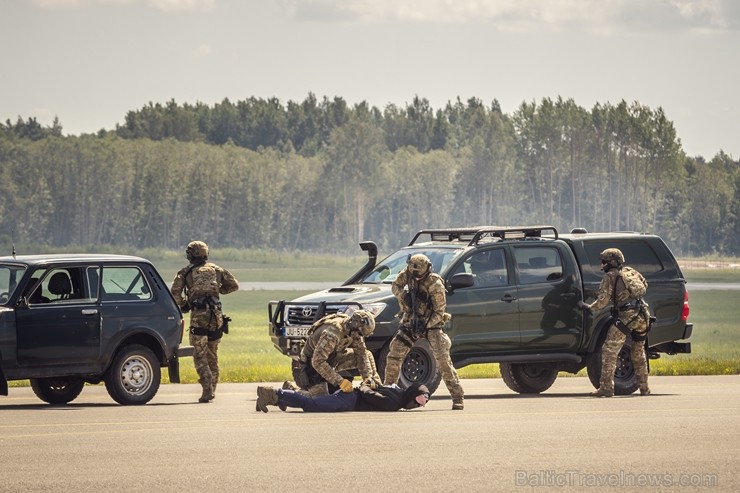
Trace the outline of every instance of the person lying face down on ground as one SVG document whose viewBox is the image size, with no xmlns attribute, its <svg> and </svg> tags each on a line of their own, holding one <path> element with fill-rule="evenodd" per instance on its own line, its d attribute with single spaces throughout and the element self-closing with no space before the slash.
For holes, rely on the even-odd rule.
<svg viewBox="0 0 740 493">
<path fill-rule="evenodd" d="M 306 412 L 336 412 L 359 411 L 397 411 L 403 409 L 407 410 L 425 406 L 431 396 L 428 389 L 425 385 L 413 384 L 404 390 L 397 385 L 383 385 L 373 389 L 368 385 L 364 384 L 350 392 L 344 392 L 340 390 L 328 395 L 311 396 L 288 389 L 276 389 L 266 386 L 258 386 L 257 391 L 258 396 L 256 404 L 256 411 L 268 412 L 268 406 L 277 406 L 283 411 L 289 408 L 299 408 Z"/>
</svg>

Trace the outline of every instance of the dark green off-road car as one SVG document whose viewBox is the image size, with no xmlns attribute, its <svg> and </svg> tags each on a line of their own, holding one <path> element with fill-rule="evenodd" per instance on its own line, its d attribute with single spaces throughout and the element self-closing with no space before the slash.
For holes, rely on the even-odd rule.
<svg viewBox="0 0 740 493">
<path fill-rule="evenodd" d="M 8 395 L 8 380 L 30 379 L 32 389 L 41 400 L 54 404 L 67 403 L 75 399 L 83 389 L 84 384 L 104 382 L 111 397 L 120 404 L 144 404 L 153 398 L 160 386 L 161 367 L 168 367 L 170 382 L 179 382 L 179 357 L 193 354 L 191 346 L 180 347 L 184 328 L 182 314 L 163 279 L 151 263 L 143 258 L 117 255 L 68 255 L 0 256 L 0 394 Z"/>
<path fill-rule="evenodd" d="M 309 325 L 323 314 L 344 310 L 350 305 L 359 305 L 376 313 L 376 331 L 367 341 L 382 376 L 390 340 L 399 327 L 399 306 L 391 292 L 391 283 L 405 266 L 409 255 L 422 252 L 432 260 L 434 271 L 443 277 L 447 290 L 447 311 L 453 316 L 446 329 L 452 341 L 451 357 L 456 368 L 479 363 L 499 363 L 504 382 L 518 393 L 539 393 L 549 389 L 560 371 L 576 373 L 585 367 L 593 385 L 598 387 L 601 361 L 600 350 L 608 328 L 609 310 L 591 315 L 579 308 L 579 300 L 593 300 L 603 274 L 600 269 L 600 252 L 609 247 L 617 247 L 625 254 L 626 264 L 641 272 L 650 283 L 645 299 L 656 319 L 648 338 L 649 358 L 654 359 L 663 354 L 689 353 L 692 324 L 687 322 L 689 310 L 686 282 L 674 256 L 663 240 L 656 235 L 633 233 L 589 233 L 579 228 L 568 234 L 559 234 L 553 226 L 528 226 L 524 227 L 489 227 L 428 230 L 421 230 L 407 246 L 377 262 L 377 248 L 371 241 L 360 244 L 369 256 L 368 263 L 342 285 L 293 300 L 271 302 L 268 307 L 269 333 L 276 348 L 295 359 L 299 356 Z M 400 381 L 403 386 L 418 381 L 433 390 L 439 386 L 440 376 L 427 341 L 421 338 L 404 361 Z M 620 353 L 615 378 L 615 393 L 631 394 L 637 387 L 629 349 L 626 345 Z"/>
</svg>

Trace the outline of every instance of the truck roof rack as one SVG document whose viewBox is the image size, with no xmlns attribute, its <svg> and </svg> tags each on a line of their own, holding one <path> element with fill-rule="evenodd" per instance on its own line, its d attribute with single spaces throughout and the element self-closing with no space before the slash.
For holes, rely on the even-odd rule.
<svg viewBox="0 0 740 493">
<path fill-rule="evenodd" d="M 524 240 L 532 238 L 541 238 L 548 232 L 547 236 L 552 236 L 552 239 L 558 239 L 558 231 L 554 226 L 544 225 L 537 225 L 533 226 L 486 226 L 462 228 L 432 229 L 420 230 L 414 237 L 408 245 L 412 246 L 422 237 L 428 235 L 429 241 L 436 242 L 467 242 L 469 247 L 478 244 L 481 240 L 486 239 L 506 240 L 507 239 L 516 240 Z"/>
</svg>

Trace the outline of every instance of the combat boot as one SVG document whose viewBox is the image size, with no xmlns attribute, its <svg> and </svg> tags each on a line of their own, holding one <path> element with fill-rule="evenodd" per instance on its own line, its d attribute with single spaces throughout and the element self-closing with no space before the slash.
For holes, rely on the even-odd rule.
<svg viewBox="0 0 740 493">
<path fill-rule="evenodd" d="M 199 403 L 207 403 L 211 401 L 214 397 L 212 387 L 212 382 L 211 378 L 202 378 L 198 380 L 203 389 L 202 394 L 198 400 Z"/>
<path fill-rule="evenodd" d="M 464 408 L 464 401 L 462 397 L 458 397 L 460 398 L 453 398 L 452 405 L 452 410 L 463 410 Z"/>
<path fill-rule="evenodd" d="M 278 399 L 276 391 L 271 387 L 262 386 L 258 386 L 257 391 L 258 397 L 256 403 L 256 410 L 266 413 L 268 412 L 267 405 L 278 405 Z"/>
<path fill-rule="evenodd" d="M 592 397 L 611 397 L 615 396 L 613 391 L 609 391 L 605 389 L 601 387 L 595 391 L 588 394 Z"/>
<path fill-rule="evenodd" d="M 651 390 L 648 388 L 650 387 L 640 388 L 640 396 L 647 396 L 651 394 Z"/>
<path fill-rule="evenodd" d="M 215 398 L 215 395 L 216 389 L 218 382 L 218 377 L 216 376 L 217 377 L 213 377 L 212 382 L 211 389 L 212 387 L 212 398 L 216 399 Z"/>
</svg>

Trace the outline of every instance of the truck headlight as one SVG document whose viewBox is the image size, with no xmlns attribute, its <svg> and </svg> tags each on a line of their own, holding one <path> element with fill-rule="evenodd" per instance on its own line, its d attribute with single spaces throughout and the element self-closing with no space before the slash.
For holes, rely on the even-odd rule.
<svg viewBox="0 0 740 493">
<path fill-rule="evenodd" d="M 385 303 L 371 303 L 367 304 L 363 304 L 363 309 L 364 309 L 372 313 L 373 317 L 377 317 L 386 308 L 387 304 Z"/>
</svg>

